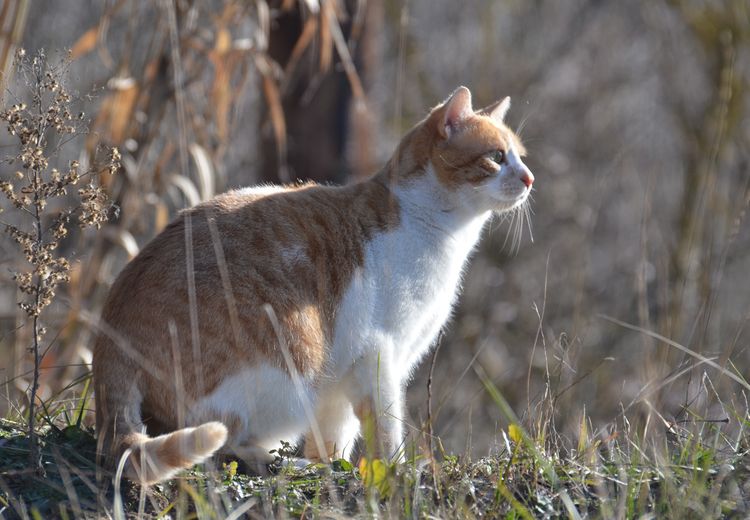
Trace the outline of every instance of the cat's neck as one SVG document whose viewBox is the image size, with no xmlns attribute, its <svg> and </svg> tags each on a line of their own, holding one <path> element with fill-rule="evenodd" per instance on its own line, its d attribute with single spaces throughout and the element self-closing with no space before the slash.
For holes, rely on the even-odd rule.
<svg viewBox="0 0 750 520">
<path fill-rule="evenodd" d="M 484 226 L 491 216 L 491 211 L 478 211 L 473 208 L 466 209 L 465 205 L 457 204 L 436 181 L 433 173 L 428 171 L 423 174 L 414 176 L 408 180 L 391 184 L 389 188 L 398 201 L 401 225 L 421 232 L 425 238 L 430 237 L 436 246 L 440 245 L 468 255 L 478 241 Z M 388 182 L 388 172 L 382 172 L 375 178 L 380 182 Z M 429 164 L 425 168 L 432 168 Z"/>
</svg>

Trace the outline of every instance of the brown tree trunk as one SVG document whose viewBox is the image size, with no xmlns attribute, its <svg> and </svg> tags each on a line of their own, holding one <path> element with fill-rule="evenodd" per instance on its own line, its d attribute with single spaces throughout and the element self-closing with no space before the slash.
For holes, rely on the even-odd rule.
<svg viewBox="0 0 750 520">
<path fill-rule="evenodd" d="M 290 78 L 286 78 L 286 88 L 282 98 L 282 106 L 286 123 L 288 180 L 310 180 L 343 183 L 353 175 L 360 177 L 365 169 L 372 169 L 374 122 L 368 111 L 353 110 L 352 90 L 334 48 L 332 65 L 322 72 L 319 66 L 321 49 L 320 32 L 316 41 L 309 46 Z M 354 50 L 354 59 L 358 72 L 363 76 L 366 92 L 380 59 L 373 43 L 378 36 L 373 30 L 378 24 L 378 13 L 382 18 L 382 8 L 376 7 L 377 2 L 364 3 L 365 14 L 360 33 L 362 38 L 349 48 Z M 302 33 L 304 20 L 297 8 L 280 14 L 270 35 L 268 54 L 284 69 L 287 65 L 295 45 Z M 261 163 L 258 179 L 262 182 L 283 182 L 274 136 L 267 111 L 261 121 L 260 143 Z M 353 31 L 357 1 L 346 2 L 347 17 L 339 17 L 343 34 L 348 39 Z"/>
</svg>

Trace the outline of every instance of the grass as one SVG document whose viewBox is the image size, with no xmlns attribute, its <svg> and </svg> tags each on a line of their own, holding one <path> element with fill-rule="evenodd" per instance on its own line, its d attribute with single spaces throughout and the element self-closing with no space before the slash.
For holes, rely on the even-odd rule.
<svg viewBox="0 0 750 520">
<path fill-rule="evenodd" d="M 343 460 L 301 468 L 280 463 L 268 477 L 244 475 L 234 460 L 195 468 L 166 483 L 143 489 L 125 481 L 116 493 L 110 476 L 97 471 L 95 463 L 96 440 L 93 431 L 80 425 L 83 403 L 46 406 L 40 429 L 44 477 L 28 469 L 28 438 L 22 418 L 0 420 L 0 517 L 17 518 L 273 518 L 328 518 L 381 516 L 399 518 L 679 518 L 745 518 L 750 512 L 750 445 L 748 411 L 729 411 L 729 421 L 710 422 L 694 415 L 681 424 L 661 422 L 655 412 L 638 432 L 624 414 L 606 430 L 594 432 L 584 415 L 577 440 L 560 437 L 546 424 L 528 431 L 515 421 L 498 433 L 503 447 L 491 456 L 477 460 L 444 453 L 439 462 L 418 456 L 401 465 L 363 458 L 357 466 Z M 487 388 L 496 400 L 503 396 L 491 386 Z"/>
</svg>

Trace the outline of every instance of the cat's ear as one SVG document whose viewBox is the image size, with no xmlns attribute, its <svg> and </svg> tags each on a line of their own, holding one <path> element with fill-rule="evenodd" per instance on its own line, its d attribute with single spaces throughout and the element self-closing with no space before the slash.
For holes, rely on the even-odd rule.
<svg viewBox="0 0 750 520">
<path fill-rule="evenodd" d="M 499 102 L 497 104 L 490 112 L 490 117 L 499 123 L 502 123 L 511 105 L 511 100 L 509 96 L 507 96 Z"/>
<path fill-rule="evenodd" d="M 468 88 L 461 86 L 455 90 L 451 96 L 444 104 L 444 109 L 439 128 L 439 132 L 444 138 L 448 138 L 458 125 L 473 114 L 471 99 L 471 94 Z"/>
</svg>

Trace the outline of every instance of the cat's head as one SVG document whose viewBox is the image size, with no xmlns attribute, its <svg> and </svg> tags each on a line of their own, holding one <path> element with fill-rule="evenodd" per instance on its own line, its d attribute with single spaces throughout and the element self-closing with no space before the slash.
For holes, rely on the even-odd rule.
<svg viewBox="0 0 750 520">
<path fill-rule="evenodd" d="M 526 152 L 519 138 L 503 121 L 510 106 L 510 98 L 506 97 L 485 110 L 475 112 L 472 107 L 471 94 L 468 88 L 459 86 L 447 100 L 433 109 L 427 118 L 420 123 L 404 138 L 394 159 L 399 163 L 402 182 L 408 184 L 418 176 L 431 175 L 446 197 L 446 203 L 482 211 L 504 212 L 521 206 L 529 196 L 535 178 L 522 159 Z"/>
</svg>

